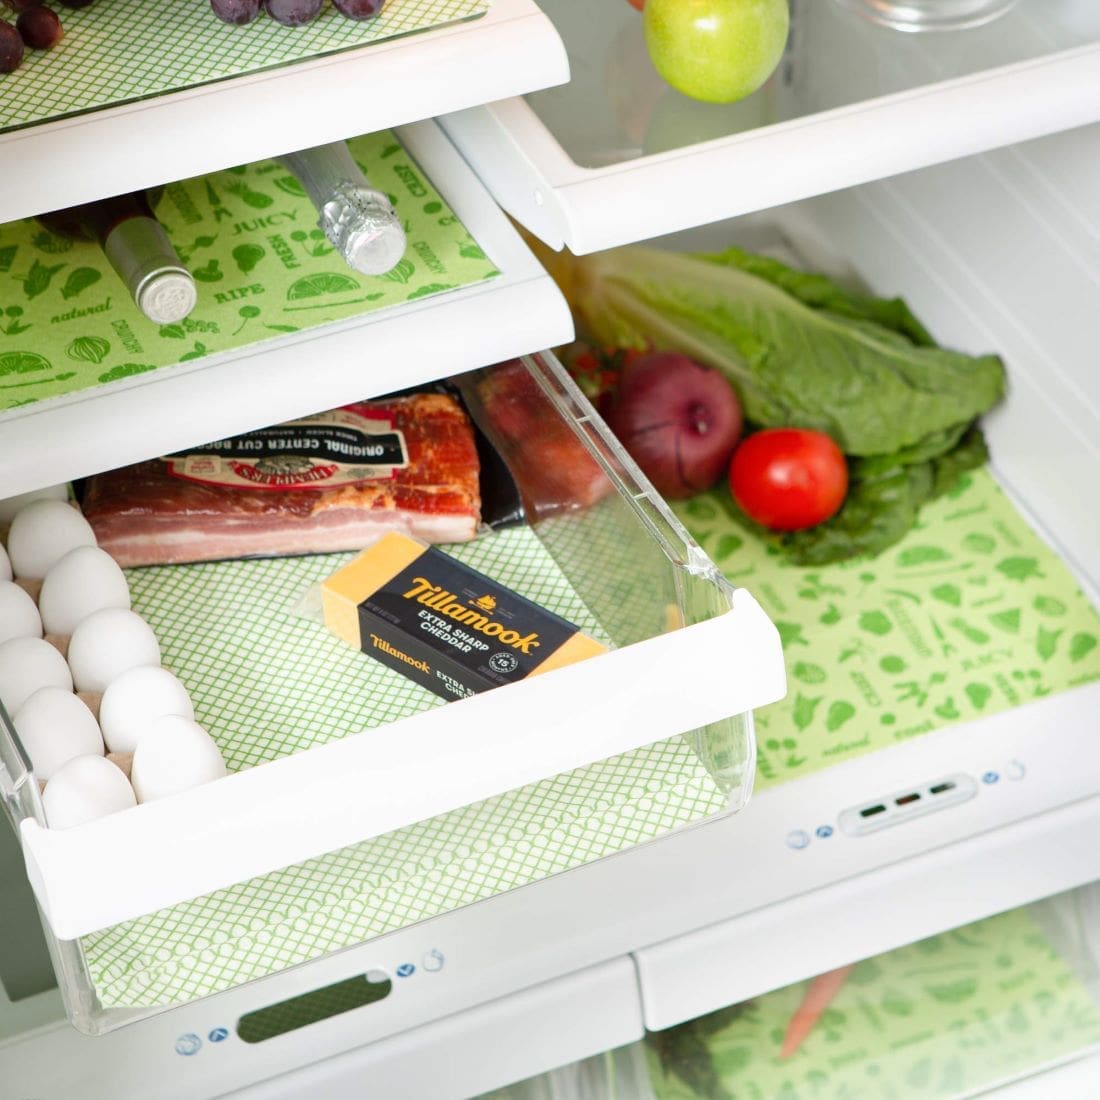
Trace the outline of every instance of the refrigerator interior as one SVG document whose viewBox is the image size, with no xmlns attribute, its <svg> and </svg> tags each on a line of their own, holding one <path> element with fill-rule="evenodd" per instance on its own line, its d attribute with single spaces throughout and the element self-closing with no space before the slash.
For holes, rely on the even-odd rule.
<svg viewBox="0 0 1100 1100">
<path fill-rule="evenodd" d="M 42 968 L 5 968 L 5 978 L 26 995 L 3 1003 L 3 1054 L 14 1082 L 36 1084 L 47 1060 L 60 1096 L 95 1065 L 135 1082 L 172 1075 L 181 1095 L 203 1095 L 286 1070 L 288 1088 L 309 1088 L 311 1062 L 344 1058 L 367 1040 L 378 1058 L 417 1057 L 418 1027 L 454 1025 L 449 1038 L 489 1057 L 493 1043 L 479 1045 L 453 1021 L 518 996 L 579 975 L 608 996 L 591 998 L 626 1034 L 608 1039 L 587 1012 L 575 1012 L 592 1033 L 562 1027 L 571 1042 L 617 1046 L 809 976 L 991 916 L 996 912 L 1100 877 L 1100 858 L 1087 839 L 1095 834 L 1100 763 L 1091 747 L 1096 684 L 1084 683 L 986 718 L 948 719 L 931 730 L 761 790 L 743 813 L 382 936 L 378 940 L 137 1023 L 98 1040 L 85 1040 L 68 1030 L 55 992 L 32 992 L 44 982 Z M 1096 180 L 1100 133 L 1082 129 L 790 205 L 665 242 L 678 247 L 716 247 L 735 240 L 862 284 L 881 294 L 903 294 L 944 345 L 1005 355 L 1011 375 L 1011 398 L 987 420 L 996 482 L 1094 603 L 1100 530 L 1087 502 L 1095 479 L 1097 395 L 1089 336 L 1100 256 Z M 1025 3 L 968 42 L 992 43 L 993 53 L 973 66 L 960 38 L 898 35 L 853 22 L 836 39 L 846 51 L 849 32 L 883 41 L 890 62 L 902 51 L 912 66 L 878 65 L 874 80 L 908 80 L 910 90 L 937 77 L 977 76 L 989 64 L 1026 65 L 1049 52 L 1096 42 L 1092 5 Z M 418 975 L 381 1000 L 261 1045 L 263 1062 L 237 1042 L 184 1060 L 173 1045 L 181 1037 L 207 1034 L 252 1012 L 359 974 L 394 973 L 404 959 L 417 960 Z M 890 828 L 851 837 L 839 828 L 842 815 L 958 777 L 969 796 L 925 815 L 897 816 Z M 497 1081 L 426 1066 L 421 1053 L 416 1077 L 432 1095 L 466 1095 L 524 1075 L 520 1057 L 501 1057 Z M 864 178 L 912 167 L 944 114 L 918 133 L 892 120 L 891 158 L 873 157 Z M 1025 98 L 1000 103 L 979 148 L 996 145 L 1005 116 L 1017 112 L 1035 132 L 1085 120 L 1094 102 L 1079 96 L 1080 118 L 1035 120 Z M 822 108 L 854 103 L 842 86 L 867 74 L 819 63 Z M 532 1071 L 570 1060 L 549 1038 L 524 1051 Z M 548 1030 L 566 1014 L 568 991 L 522 1019 Z M 794 186 L 799 195 L 853 181 L 800 170 Z M 765 195 L 794 196 L 766 178 L 746 209 L 771 206 Z M 840 19 L 839 8 L 815 1 L 802 18 Z M 1065 670 L 1072 637 L 1054 639 L 1053 666 Z M 425 975 L 423 960 L 441 946 L 447 965 Z M 837 155 L 852 164 L 856 126 Z M 895 898 L 909 888 L 920 900 L 900 911 Z M 13 921 L 19 929 L 33 916 L 25 903 Z M 829 927 L 828 936 L 806 936 L 806 927 Z"/>
<path fill-rule="evenodd" d="M 1095 684 L 1085 683 L 984 718 L 956 721 L 786 782 L 766 783 L 742 813 L 497 897 L 315 963 L 116 1032 L 119 1051 L 154 1024 L 162 1045 L 172 1035 L 202 1031 L 189 1020 L 228 1019 L 355 974 L 442 948 L 446 968 L 395 988 L 397 995 L 272 1041 L 265 1054 L 286 1071 L 334 1055 L 333 1075 L 365 1037 L 380 1040 L 363 1051 L 384 1061 L 404 1029 L 441 1028 L 476 1055 L 477 1043 L 455 1020 L 478 1020 L 520 992 L 585 981 L 633 954 L 627 973 L 600 976 L 618 1008 L 599 1017 L 638 1038 L 831 969 L 941 933 L 1100 878 L 1095 836 L 1100 762 L 1091 750 Z M 660 243 L 681 247 L 717 247 L 734 240 L 906 299 L 944 344 L 1003 353 L 1010 372 L 1010 398 L 987 422 L 995 478 L 1022 519 L 1094 603 L 1095 518 L 1076 504 L 1087 497 L 1095 454 L 1088 329 L 1097 256 L 1097 206 L 1087 172 L 1095 170 L 1100 133 L 1093 127 L 842 192 Z M 898 816 L 887 829 L 848 836 L 840 816 L 916 786 L 924 793 L 950 777 L 969 781 L 966 797 L 923 815 Z M 510 1057 L 495 1082 L 456 1071 L 450 1079 L 456 1097 L 524 1076 Z M 520 1062 L 548 1067 L 566 1060 L 547 1043 L 531 1043 Z M 588 1034 L 565 1028 L 575 1048 L 590 1053 L 600 1028 L 581 1012 Z M 46 1011 L 48 992 L 13 1006 L 13 1017 Z M 196 1093 L 215 1064 L 195 1058 L 187 1067 Z M 1065 637 L 1049 663 L 1062 674 L 1073 670 Z M 15 1039 L 7 1052 L 26 1065 L 35 1044 Z M 238 1044 L 226 1052 L 247 1081 L 248 1053 Z M 562 1015 L 559 1000 L 538 1026 L 550 1034 Z M 179 1058 L 163 1045 L 149 1060 Z M 829 927 L 828 936 L 806 936 L 806 927 Z"/>
</svg>

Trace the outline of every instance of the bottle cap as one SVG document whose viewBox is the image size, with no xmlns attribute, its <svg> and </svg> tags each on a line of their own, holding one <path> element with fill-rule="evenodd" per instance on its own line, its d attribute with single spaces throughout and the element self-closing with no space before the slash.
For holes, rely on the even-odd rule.
<svg viewBox="0 0 1100 1100">
<path fill-rule="evenodd" d="M 382 275 L 394 268 L 404 255 L 407 243 L 403 227 L 387 197 L 379 191 L 346 182 L 334 190 L 333 195 L 321 211 L 320 227 L 353 269 L 368 275 Z"/>
<path fill-rule="evenodd" d="M 155 324 L 175 323 L 186 316 L 196 304 L 197 292 L 192 277 L 182 264 L 163 228 L 155 219 L 147 217 L 132 217 L 121 222 L 112 230 L 103 243 L 104 252 L 125 284 L 139 307 Z"/>
<path fill-rule="evenodd" d="M 150 276 L 138 289 L 135 295 L 136 304 L 150 320 L 158 324 L 176 323 L 189 315 L 197 301 L 197 289 L 190 275 L 182 271 L 163 271 Z"/>
</svg>

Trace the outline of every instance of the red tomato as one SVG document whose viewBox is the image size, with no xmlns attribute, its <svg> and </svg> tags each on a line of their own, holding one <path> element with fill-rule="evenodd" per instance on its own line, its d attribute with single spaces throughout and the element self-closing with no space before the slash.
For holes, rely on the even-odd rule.
<svg viewBox="0 0 1100 1100">
<path fill-rule="evenodd" d="M 832 517 L 842 505 L 848 487 L 848 474 L 845 457 L 834 441 L 824 433 L 805 429 L 782 428 L 760 431 L 746 438 L 734 452 L 729 471 L 730 489 L 736 502 L 751 519 L 773 530 L 792 531 L 814 526 Z"/>
</svg>

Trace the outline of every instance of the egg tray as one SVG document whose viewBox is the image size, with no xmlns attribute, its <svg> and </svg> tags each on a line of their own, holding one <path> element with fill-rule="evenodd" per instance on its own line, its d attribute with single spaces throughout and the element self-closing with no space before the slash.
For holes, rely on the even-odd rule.
<svg viewBox="0 0 1100 1100">
<path fill-rule="evenodd" d="M 264 17 L 245 27 L 231 27 L 214 18 L 205 2 L 162 4 L 99 0 L 82 9 L 61 11 L 66 37 L 51 51 L 28 51 L 18 72 L 0 79 L 0 132 L 102 109 L 365 46 L 485 14 L 490 0 L 388 0 L 378 18 L 362 21 L 347 20 L 330 7 L 311 25 L 290 29 Z"/>
</svg>

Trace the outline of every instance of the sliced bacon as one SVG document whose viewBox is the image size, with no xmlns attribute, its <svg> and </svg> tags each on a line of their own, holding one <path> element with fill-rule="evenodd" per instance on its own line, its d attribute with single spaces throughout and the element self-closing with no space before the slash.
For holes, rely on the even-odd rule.
<svg viewBox="0 0 1100 1100">
<path fill-rule="evenodd" d="M 89 478 L 82 506 L 100 544 L 122 567 L 355 550 L 366 546 L 391 529 L 431 542 L 463 542 L 474 538 L 480 516 L 479 465 L 472 426 L 460 405 L 447 394 L 418 394 L 362 404 L 389 413 L 405 437 L 410 464 L 387 479 L 331 488 L 280 491 L 212 486 L 173 477 L 159 458 Z"/>
</svg>

